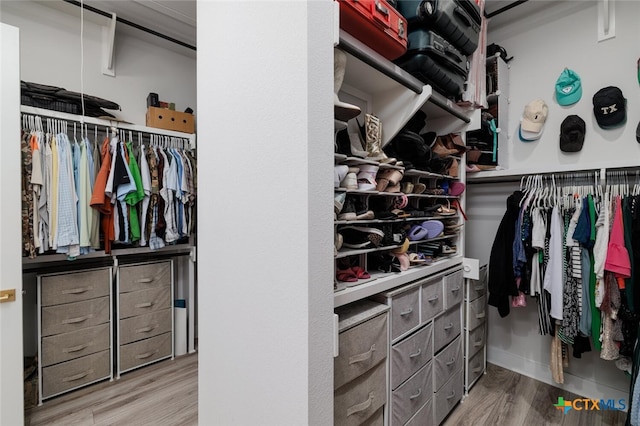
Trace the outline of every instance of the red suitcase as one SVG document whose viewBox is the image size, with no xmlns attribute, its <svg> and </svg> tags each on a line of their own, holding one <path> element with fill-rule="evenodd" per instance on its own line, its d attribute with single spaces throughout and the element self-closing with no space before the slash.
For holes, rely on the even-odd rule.
<svg viewBox="0 0 640 426">
<path fill-rule="evenodd" d="M 385 0 L 339 0 L 340 10 L 340 27 L 389 60 L 397 59 L 407 51 L 407 20 L 401 15 Z"/>
</svg>

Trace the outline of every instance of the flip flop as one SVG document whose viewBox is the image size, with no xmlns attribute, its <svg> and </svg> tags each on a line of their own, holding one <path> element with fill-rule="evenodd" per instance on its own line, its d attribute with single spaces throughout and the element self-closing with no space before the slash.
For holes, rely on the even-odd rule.
<svg viewBox="0 0 640 426">
<path fill-rule="evenodd" d="M 442 233 L 444 229 L 444 225 L 441 221 L 437 220 L 428 220 L 424 222 L 423 221 L 421 226 L 428 231 L 427 234 L 426 239 L 430 239 L 435 238 Z"/>
<path fill-rule="evenodd" d="M 429 230 L 420 225 L 413 225 L 409 231 L 408 234 L 408 239 L 411 241 L 417 241 L 422 240 L 428 237 L 429 233 Z"/>
<path fill-rule="evenodd" d="M 358 279 L 366 279 L 371 278 L 370 274 L 365 270 L 359 266 L 353 266 L 351 269 L 354 273 Z"/>
<path fill-rule="evenodd" d="M 354 271 L 350 268 L 342 270 L 338 270 L 336 274 L 336 278 L 340 281 L 345 282 L 357 282 L 358 279 Z"/>
<path fill-rule="evenodd" d="M 408 213 L 401 209 L 395 209 L 391 211 L 391 213 L 395 214 L 397 218 L 406 218 L 411 217 L 411 214 Z"/>
<path fill-rule="evenodd" d="M 462 182 L 455 181 L 450 183 L 449 188 L 449 195 L 454 196 L 459 196 L 464 192 L 465 188 L 465 184 Z"/>
<path fill-rule="evenodd" d="M 409 256 L 410 263 L 416 265 L 420 264 L 424 264 L 427 262 L 422 253 L 410 253 Z"/>
</svg>

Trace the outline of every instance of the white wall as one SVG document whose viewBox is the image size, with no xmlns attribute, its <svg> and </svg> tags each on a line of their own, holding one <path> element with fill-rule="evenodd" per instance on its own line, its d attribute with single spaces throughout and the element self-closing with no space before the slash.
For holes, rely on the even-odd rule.
<svg viewBox="0 0 640 426">
<path fill-rule="evenodd" d="M 504 47 L 514 59 L 510 63 L 509 155 L 507 161 L 501 157 L 501 164 L 510 169 L 530 169 L 551 167 L 555 165 L 583 167 L 598 167 L 607 163 L 640 162 L 640 144 L 636 142 L 635 133 L 640 116 L 640 102 L 636 62 L 640 56 L 640 27 L 637 22 L 640 11 L 640 3 L 635 1 L 615 1 L 616 37 L 602 42 L 597 42 L 597 7 L 595 2 L 571 1 L 554 4 L 550 1 L 547 9 L 492 32 L 489 25 L 489 42 L 496 42 Z M 598 127 L 593 116 L 592 96 L 600 89 L 607 86 L 618 86 L 628 100 L 627 110 L 628 120 L 626 126 L 613 130 L 603 130 Z M 543 135 L 539 141 L 527 143 L 520 142 L 516 133 L 525 104 L 536 98 L 543 98 L 549 107 L 549 114 Z M 563 153 L 559 148 L 559 135 L 560 125 L 566 115 L 578 114 L 586 123 L 586 139 L 583 149 L 578 153 Z M 557 104 L 554 97 L 555 81 L 566 66 L 580 74 L 583 87 L 583 98 L 575 105 L 564 107 Z"/>
<path fill-rule="evenodd" d="M 333 306 L 332 229 L 332 92 L 333 88 L 332 1 L 307 2 L 198 2 L 198 83 L 200 116 L 199 134 L 207 136 L 207 143 L 199 144 L 199 158 L 211 159 L 207 166 L 199 168 L 199 181 L 211 186 L 206 191 L 199 190 L 198 274 L 199 278 L 199 417 L 201 424 L 242 425 L 325 425 L 333 423 L 333 391 L 332 320 Z"/>
<path fill-rule="evenodd" d="M 192 52 L 184 48 L 182 54 L 166 41 L 155 37 L 152 43 L 140 30 L 137 38 L 128 34 L 136 34 L 119 23 L 116 32 L 115 62 L 116 77 L 104 76 L 101 71 L 102 39 L 102 26 L 97 22 L 104 22 L 104 18 L 85 10 L 84 37 L 84 92 L 116 102 L 121 106 L 121 111 L 106 110 L 117 117 L 135 124 L 145 125 L 146 99 L 149 92 L 157 92 L 162 100 L 176 102 L 176 109 L 182 111 L 188 106 L 195 110 L 196 100 L 196 61 Z M 60 1 L 40 2 L 21 0 L 3 0 L 0 4 L 0 21 L 21 28 L 21 80 L 63 87 L 68 90 L 80 92 L 80 7 L 68 5 L 62 12 L 52 6 Z"/>
<path fill-rule="evenodd" d="M 640 27 L 637 23 L 640 10 L 640 2 L 615 1 L 617 38 L 597 43 L 596 3 L 572 1 L 551 5 L 544 11 L 527 17 L 495 32 L 489 32 L 489 40 L 503 45 L 514 58 L 510 63 L 509 151 L 508 168 L 514 170 L 551 170 L 564 167 L 587 168 L 622 162 L 640 165 L 640 146 L 635 139 L 635 130 L 638 123 L 640 104 L 635 64 L 640 54 Z M 549 368 L 551 338 L 537 334 L 537 305 L 529 298 L 527 308 L 512 308 L 509 316 L 500 319 L 495 308 L 490 306 L 488 348 L 488 361 L 553 384 Z M 500 221 L 506 209 L 506 198 L 520 183 L 471 183 L 467 192 L 467 212 L 470 219 L 466 228 L 466 256 L 480 258 L 482 264 L 488 263 L 491 247 Z M 629 379 L 612 362 L 600 360 L 598 351 L 583 354 L 583 359 L 571 358 L 569 367 L 565 371 L 565 385 L 560 387 L 577 394 L 599 399 L 628 398 Z M 628 100 L 628 121 L 625 127 L 609 131 L 599 130 L 592 113 L 592 96 L 598 89 L 609 85 L 619 86 Z M 538 142 L 521 143 L 515 134 L 525 104 L 538 97 L 545 99 L 550 111 L 543 136 Z M 560 123 L 569 114 L 579 114 L 587 124 L 587 136 L 583 150 L 576 154 L 564 154 L 559 150 L 558 139 Z M 572 68 L 582 76 L 583 96 L 579 103 L 570 107 L 560 107 L 553 97 L 555 81 L 564 67 Z"/>
</svg>

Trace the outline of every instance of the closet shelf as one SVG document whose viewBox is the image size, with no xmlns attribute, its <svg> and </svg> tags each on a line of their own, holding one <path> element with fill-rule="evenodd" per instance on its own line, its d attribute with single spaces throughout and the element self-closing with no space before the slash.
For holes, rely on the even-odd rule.
<svg viewBox="0 0 640 426">
<path fill-rule="evenodd" d="M 192 149 L 196 147 L 196 135 L 192 134 L 144 126 L 127 123 L 115 120 L 111 120 L 91 117 L 84 117 L 80 115 L 71 114 L 35 107 L 21 105 L 21 113 L 40 116 L 44 118 L 50 118 L 94 125 L 102 127 L 115 127 L 118 129 L 136 132 L 150 133 L 150 134 L 187 139 L 189 140 L 189 145 Z"/>
<path fill-rule="evenodd" d="M 372 272 L 372 277 L 380 277 L 372 281 L 338 291 L 334 293 L 334 307 L 338 307 L 368 297 L 434 274 L 444 270 L 461 264 L 463 258 L 461 254 L 457 254 L 452 256 L 437 260 L 431 264 L 416 268 L 410 268 L 409 270 L 398 273 L 387 274 L 383 273 L 377 274 Z"/>
<path fill-rule="evenodd" d="M 406 170 L 404 176 L 407 177 L 419 177 L 423 178 L 442 179 L 458 179 L 458 177 L 454 177 L 447 175 L 434 173 L 420 170 L 416 169 L 409 169 L 411 170 Z"/>
<path fill-rule="evenodd" d="M 451 216 L 432 216 L 412 217 L 393 219 L 381 219 L 359 220 L 340 220 L 334 221 L 334 225 L 349 225 L 360 224 L 383 223 L 397 223 L 413 221 L 419 221 L 423 222 L 429 220 L 453 220 L 457 221 L 460 217 L 457 215 L 453 215 Z"/>
<path fill-rule="evenodd" d="M 361 249 L 342 249 L 337 253 L 336 258 L 337 259 L 356 255 L 365 254 L 373 252 L 391 250 L 400 247 L 399 245 L 393 245 L 391 246 L 376 247 Z"/>
<path fill-rule="evenodd" d="M 444 120 L 448 122 L 458 120 L 456 127 L 464 126 L 471 121 L 469 117 L 471 112 L 459 106 L 439 93 L 433 91 L 431 85 L 426 85 L 349 34 L 344 31 L 340 30 L 338 47 L 347 53 L 347 63 L 342 90 L 356 97 L 361 95 L 370 99 L 370 111 L 380 118 L 383 125 L 382 147 L 386 145 L 418 110 L 422 110 L 426 113 L 431 126 L 438 121 Z"/>
<path fill-rule="evenodd" d="M 409 198 L 421 198 L 442 199 L 457 199 L 460 197 L 458 196 L 441 195 L 433 194 L 407 194 L 408 199 Z"/>
</svg>

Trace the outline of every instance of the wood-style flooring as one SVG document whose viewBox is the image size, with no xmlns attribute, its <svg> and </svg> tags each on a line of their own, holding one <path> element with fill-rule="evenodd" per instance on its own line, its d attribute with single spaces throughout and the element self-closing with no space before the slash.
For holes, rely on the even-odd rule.
<svg viewBox="0 0 640 426">
<path fill-rule="evenodd" d="M 198 424 L 197 400 L 198 366 L 197 353 L 160 362 L 122 375 L 119 380 L 101 382 L 47 401 L 41 406 L 25 411 L 25 426 L 52 426 L 56 425 L 73 426 L 107 425 L 138 426 L 189 426 Z"/>
<path fill-rule="evenodd" d="M 467 398 L 455 408 L 442 425 L 447 426 L 475 426 L 479 425 L 512 426 L 534 426 L 551 425 L 578 426 L 625 425 L 626 412 L 609 410 L 593 411 L 584 411 L 570 410 L 565 414 L 554 406 L 558 401 L 559 396 L 568 401 L 582 397 L 503 368 L 488 363 L 487 372 L 471 389 Z"/>
<path fill-rule="evenodd" d="M 43 406 L 34 408 L 25 412 L 25 425 L 30 426 L 78 425 L 174 426 L 197 425 L 198 420 L 197 407 L 197 355 L 193 354 L 162 362 L 125 374 L 117 381 L 100 383 L 47 401 Z M 566 415 L 554 407 L 561 395 L 566 401 L 581 397 L 508 370 L 489 364 L 487 373 L 476 383 L 465 400 L 456 406 L 444 423 L 445 426 L 532 426 L 553 425 L 576 426 L 624 425 L 626 413 L 617 411 L 582 411 L 570 410 Z"/>
</svg>

